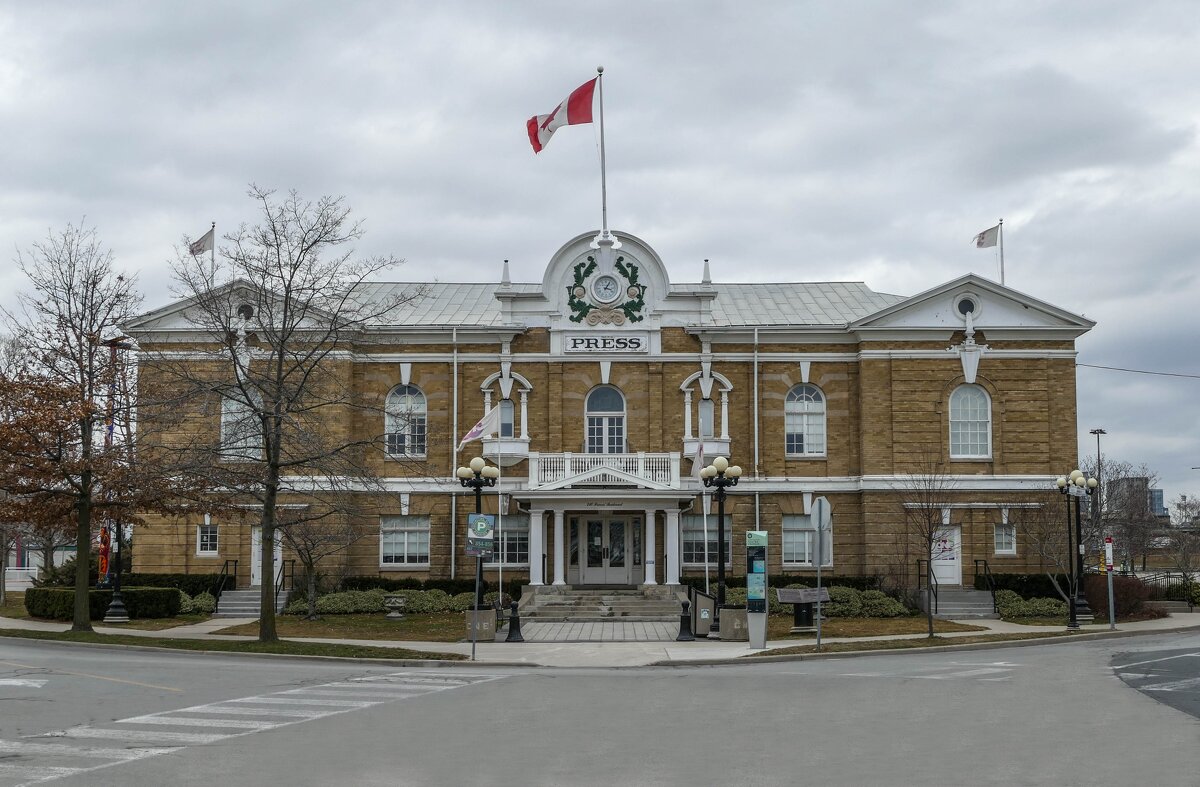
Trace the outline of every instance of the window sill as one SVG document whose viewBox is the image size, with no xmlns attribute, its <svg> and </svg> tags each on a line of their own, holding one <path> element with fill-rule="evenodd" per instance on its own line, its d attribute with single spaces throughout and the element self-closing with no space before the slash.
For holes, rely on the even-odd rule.
<svg viewBox="0 0 1200 787">
<path fill-rule="evenodd" d="M 994 558 L 1006 558 L 1017 557 L 1018 555 L 1016 551 L 1010 552 L 994 552 L 993 555 Z"/>
<path fill-rule="evenodd" d="M 484 571 L 496 571 L 500 569 L 527 570 L 531 567 L 529 563 L 506 563 L 502 565 L 498 564 L 489 564 L 485 563 L 483 566 Z"/>
<path fill-rule="evenodd" d="M 380 564 L 379 569 L 381 571 L 407 572 L 428 571 L 430 568 L 430 564 Z"/>
<path fill-rule="evenodd" d="M 993 456 L 956 456 L 950 455 L 950 461 L 955 462 L 993 462 Z"/>
<path fill-rule="evenodd" d="M 821 454 L 785 454 L 785 460 L 824 460 L 828 458 L 828 456 L 825 452 Z"/>
<path fill-rule="evenodd" d="M 424 453 L 420 454 L 394 454 L 384 453 L 385 460 L 392 461 L 402 461 L 406 460 L 425 461 L 428 459 L 428 455 Z"/>
<path fill-rule="evenodd" d="M 198 558 L 206 558 L 210 559 L 219 558 L 219 552 L 197 552 L 194 556 Z"/>
<path fill-rule="evenodd" d="M 817 568 L 814 564 L 808 563 L 792 563 L 784 562 L 780 564 L 782 569 L 797 569 L 813 571 L 815 572 Z M 828 564 L 823 564 L 819 567 L 823 570 L 830 569 L 834 567 L 832 563 Z"/>
</svg>

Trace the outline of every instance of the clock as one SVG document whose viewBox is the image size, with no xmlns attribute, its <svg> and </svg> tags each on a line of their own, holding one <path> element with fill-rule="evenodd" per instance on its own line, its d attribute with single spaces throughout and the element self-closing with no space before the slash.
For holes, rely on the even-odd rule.
<svg viewBox="0 0 1200 787">
<path fill-rule="evenodd" d="M 619 283 L 615 277 L 610 274 L 604 274 L 596 278 L 592 284 L 592 293 L 597 300 L 602 303 L 609 303 L 617 299 L 622 291 Z"/>
</svg>

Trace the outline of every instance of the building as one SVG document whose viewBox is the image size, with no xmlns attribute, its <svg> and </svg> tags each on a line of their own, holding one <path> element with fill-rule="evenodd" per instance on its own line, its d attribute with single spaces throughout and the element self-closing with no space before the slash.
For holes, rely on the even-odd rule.
<svg viewBox="0 0 1200 787">
<path fill-rule="evenodd" d="M 695 457 L 726 456 L 745 471 L 726 504 L 728 555 L 735 555 L 748 530 L 768 531 L 770 573 L 808 574 L 820 563 L 837 575 L 915 574 L 917 556 L 904 543 L 905 485 L 932 460 L 943 462 L 951 483 L 937 502 L 947 527 L 933 564 L 940 584 L 970 583 L 976 560 L 988 560 L 992 571 L 1036 571 L 1037 563 L 1009 515 L 1015 507 L 1038 506 L 1056 477 L 1077 463 L 1075 341 L 1093 322 L 971 274 L 908 297 L 874 292 L 861 282 L 738 284 L 711 281 L 672 283 L 667 266 L 647 243 L 623 232 L 606 241 L 590 233 L 574 237 L 551 257 L 540 282 L 511 283 L 506 266 L 499 283 L 432 283 L 428 295 L 378 331 L 388 339 L 355 350 L 346 370 L 363 396 L 387 406 L 380 423 L 335 426 L 383 432 L 373 464 L 397 497 L 380 500 L 373 529 L 344 557 L 349 574 L 469 578 L 475 562 L 465 556 L 465 515 L 474 501 L 453 475 L 476 452 L 503 468 L 499 493 L 485 492 L 485 510 L 502 513 L 504 576 L 525 578 L 532 587 L 573 585 L 670 586 L 716 562 L 716 509 L 705 512 Z M 135 571 L 217 571 L 228 558 L 256 567 L 260 541 L 249 521 L 220 521 L 200 513 L 188 519 L 150 519 L 136 536 Z M 186 304 L 176 303 L 148 314 L 126 328 L 148 350 L 205 341 L 188 322 Z M 503 408 L 500 433 L 457 453 L 457 439 L 493 405 Z M 832 535 L 819 556 L 810 507 L 818 495 L 831 501 Z M 220 411 L 213 411 L 208 428 L 222 430 Z M 729 557 L 732 574 L 744 573 L 743 561 Z M 379 284 L 379 295 L 404 285 Z M 241 584 L 261 581 L 243 570 Z"/>
</svg>

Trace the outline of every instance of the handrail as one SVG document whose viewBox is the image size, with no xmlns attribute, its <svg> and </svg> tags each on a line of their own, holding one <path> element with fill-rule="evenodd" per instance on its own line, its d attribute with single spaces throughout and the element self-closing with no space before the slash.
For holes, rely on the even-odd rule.
<svg viewBox="0 0 1200 787">
<path fill-rule="evenodd" d="M 285 589 L 289 591 L 294 588 L 294 559 L 281 560 L 274 587 L 274 597 L 278 599 L 280 591 Z"/>
<path fill-rule="evenodd" d="M 974 559 L 975 575 L 976 582 L 980 575 L 980 565 L 982 562 L 983 568 L 983 574 L 987 588 L 990 592 L 992 598 L 993 608 L 993 613 L 998 613 L 998 606 L 996 596 L 996 583 L 991 573 L 989 564 L 986 559 Z"/>
<path fill-rule="evenodd" d="M 932 598 L 933 615 L 938 613 L 938 583 L 935 575 L 932 569 L 932 564 L 931 560 L 925 559 L 917 559 L 918 583 L 918 592 L 922 591 L 922 576 L 928 579 L 927 586 Z M 922 564 L 928 564 L 928 571 L 923 573 L 922 570 Z"/>
<path fill-rule="evenodd" d="M 233 567 L 232 573 L 235 587 L 237 582 L 238 559 L 226 559 L 224 563 L 212 590 L 211 593 L 214 597 L 216 605 L 214 612 L 219 605 L 221 595 L 225 587 L 226 582 L 230 574 L 229 568 L 231 563 Z"/>
</svg>

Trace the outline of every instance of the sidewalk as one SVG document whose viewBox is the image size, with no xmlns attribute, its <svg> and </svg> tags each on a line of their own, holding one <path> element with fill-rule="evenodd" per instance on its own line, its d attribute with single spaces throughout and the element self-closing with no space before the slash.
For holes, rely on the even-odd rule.
<svg viewBox="0 0 1200 787">
<path fill-rule="evenodd" d="M 736 660 L 746 656 L 771 656 L 773 650 L 813 644 L 815 639 L 769 640 L 766 650 L 753 650 L 744 642 L 723 642 L 718 640 L 637 642 L 528 642 L 524 643 L 480 642 L 476 645 L 477 663 L 526 664 L 532 666 L 601 668 L 643 666 L 658 664 L 680 665 Z M 251 640 L 255 637 L 215 635 L 212 631 L 255 621 L 251 619 L 222 618 L 160 631 L 148 631 L 110 626 L 96 626 L 95 631 L 102 634 L 123 634 L 145 638 L 150 646 L 159 638 L 214 640 Z M 349 644 L 470 655 L 471 642 L 438 642 L 297 638 L 287 638 L 302 642 Z M 1146 634 L 1200 628 L 1200 612 L 1174 614 L 1166 618 L 1122 624 L 1116 629 L 1119 635 Z M 973 620 L 969 622 L 987 628 L 986 632 L 945 632 L 937 635 L 947 640 L 984 634 L 1008 634 L 1064 631 L 1063 627 L 1022 625 L 996 620 Z M 40 631 L 68 631 L 70 624 L 0 618 L 0 629 L 18 629 Z M 847 638 L 828 637 L 821 640 L 826 644 L 851 642 L 864 645 L 863 650 L 880 641 L 924 639 L 924 633 L 886 636 Z M 1085 634 L 1109 634 L 1107 622 L 1082 627 Z"/>
</svg>

